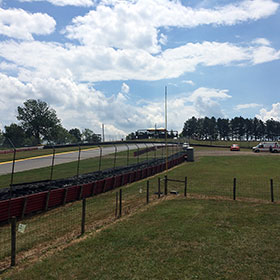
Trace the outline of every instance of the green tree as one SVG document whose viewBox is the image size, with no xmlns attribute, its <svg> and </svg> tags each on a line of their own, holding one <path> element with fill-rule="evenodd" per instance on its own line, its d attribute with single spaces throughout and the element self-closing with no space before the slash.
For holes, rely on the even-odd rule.
<svg viewBox="0 0 280 280">
<path fill-rule="evenodd" d="M 73 136 L 71 137 L 73 137 L 71 142 L 74 143 L 78 143 L 82 141 L 82 134 L 78 128 L 74 128 L 69 130 L 69 134 Z"/>
<path fill-rule="evenodd" d="M 25 132 L 22 127 L 14 123 L 13 123 L 9 126 L 5 126 L 5 131 L 3 134 L 4 138 L 5 136 L 4 142 L 4 146 L 11 147 L 14 145 L 16 147 L 21 147 L 25 145 L 26 140 L 26 136 Z M 10 142 L 11 140 L 12 144 Z"/>
<path fill-rule="evenodd" d="M 197 119 L 195 117 L 191 117 L 193 118 L 187 120 L 184 124 L 183 130 L 182 132 L 182 136 L 185 137 L 193 137 L 197 131 Z"/>
<path fill-rule="evenodd" d="M 1 130 L 0 131 L 0 146 L 3 146 L 4 140 L 5 138 Z"/>
<path fill-rule="evenodd" d="M 217 123 L 217 129 L 220 141 L 221 140 L 228 140 L 230 131 L 229 120 L 230 119 L 224 119 L 218 118 Z"/>
<path fill-rule="evenodd" d="M 101 138 L 100 135 L 95 134 L 93 131 L 87 128 L 85 129 L 84 129 L 82 133 L 82 137 L 83 141 L 90 143 L 101 142 Z"/>
<path fill-rule="evenodd" d="M 17 109 L 18 113 L 17 118 L 20 122 L 22 127 L 28 136 L 33 136 L 35 140 L 35 144 L 39 144 L 44 137 L 48 137 L 50 130 L 60 124 L 60 120 L 57 118 L 55 110 L 49 107 L 47 103 L 43 101 L 39 100 L 30 99 L 25 101 L 22 107 L 19 106 Z"/>
</svg>

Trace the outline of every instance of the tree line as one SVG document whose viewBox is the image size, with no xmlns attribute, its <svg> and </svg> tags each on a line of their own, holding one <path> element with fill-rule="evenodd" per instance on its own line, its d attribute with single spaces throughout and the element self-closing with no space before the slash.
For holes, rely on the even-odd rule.
<svg viewBox="0 0 280 280">
<path fill-rule="evenodd" d="M 91 129 L 87 128 L 81 131 L 77 128 L 73 128 L 68 130 L 62 126 L 61 121 L 57 116 L 55 110 L 49 107 L 47 103 L 41 100 L 29 99 L 24 102 L 22 106 L 17 106 L 17 115 L 16 117 L 19 123 L 13 123 L 4 127 L 4 131 L 0 131 L 0 145 L 7 147 L 15 146 L 16 147 L 38 145 L 42 143 L 53 144 L 80 143 L 88 142 L 89 143 L 98 142 L 102 141 L 100 135 L 94 133 Z"/>
<path fill-rule="evenodd" d="M 184 124 L 183 130 L 180 136 L 187 137 L 199 140 L 243 140 L 250 141 L 254 140 L 259 141 L 278 141 L 280 134 L 280 122 L 272 119 L 265 121 L 265 122 L 257 118 L 244 118 L 240 116 L 230 119 L 224 118 L 220 118 L 216 119 L 215 117 L 209 118 L 208 117 L 200 118 L 193 117 L 187 120 Z"/>
</svg>

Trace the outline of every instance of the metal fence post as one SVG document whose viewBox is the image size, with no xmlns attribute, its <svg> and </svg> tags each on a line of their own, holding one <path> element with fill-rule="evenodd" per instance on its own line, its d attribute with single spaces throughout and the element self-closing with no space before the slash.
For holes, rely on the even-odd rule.
<svg viewBox="0 0 280 280">
<path fill-rule="evenodd" d="M 98 146 L 100 150 L 99 163 L 99 173 L 101 171 L 101 167 L 102 155 L 102 147 L 98 145 Z"/>
<path fill-rule="evenodd" d="M 82 213 L 81 228 L 81 234 L 82 236 L 85 232 L 85 226 L 86 210 L 86 201 L 85 197 L 82 201 Z"/>
<path fill-rule="evenodd" d="M 79 147 L 78 159 L 77 166 L 77 179 L 79 176 L 80 164 L 81 152 L 81 148 L 79 144 Z"/>
<path fill-rule="evenodd" d="M 234 178 L 233 183 L 233 200 L 236 200 L 236 178 Z"/>
<path fill-rule="evenodd" d="M 135 142 L 135 144 L 137 148 L 137 164 L 139 164 L 139 147 Z"/>
<path fill-rule="evenodd" d="M 113 170 L 114 168 L 115 170 L 116 163 L 117 149 L 116 145 L 114 143 L 113 145 L 115 149 L 114 158 Z"/>
<path fill-rule="evenodd" d="M 274 202 L 274 192 L 273 183 L 273 179 L 270 179 L 270 184 L 271 198 L 271 202 Z"/>
<path fill-rule="evenodd" d="M 125 143 L 125 144 L 127 148 L 127 167 L 129 164 L 129 148 L 128 144 Z"/>
<path fill-rule="evenodd" d="M 146 143 L 144 143 L 144 144 L 146 148 L 146 159 L 148 162 L 148 154 L 149 152 L 148 147 Z"/>
<path fill-rule="evenodd" d="M 11 222 L 11 266 L 15 266 L 16 262 L 16 217 L 12 217 Z"/>
<path fill-rule="evenodd" d="M 55 153 L 55 148 L 53 148 L 53 152 L 52 161 L 51 170 L 50 179 L 52 182 L 53 178 L 53 171 L 54 167 Z"/>
</svg>

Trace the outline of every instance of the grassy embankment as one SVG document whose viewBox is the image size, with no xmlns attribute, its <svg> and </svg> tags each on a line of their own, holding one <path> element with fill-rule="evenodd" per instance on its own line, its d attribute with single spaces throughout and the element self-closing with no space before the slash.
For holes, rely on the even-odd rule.
<svg viewBox="0 0 280 280">
<path fill-rule="evenodd" d="M 157 206 L 148 207 L 146 211 L 138 214 L 123 222 L 111 226 L 83 241 L 19 273 L 13 272 L 11 279 L 132 279 L 237 279 L 274 279 L 278 278 L 280 220 L 278 216 L 279 204 L 269 204 L 269 178 L 274 176 L 278 172 L 280 159 L 271 156 L 245 157 L 238 156 L 234 157 L 204 157 L 193 163 L 186 163 L 168 172 L 171 178 L 182 179 L 188 175 L 188 190 L 191 194 L 186 201 L 182 196 L 183 184 L 171 183 L 168 188 L 178 190 L 181 194 L 171 201 L 165 201 Z M 25 221 L 31 231 L 19 237 L 19 250 L 38 246 L 39 242 L 51 243 L 54 238 L 62 237 L 68 229 L 79 231 L 81 203 L 77 202 L 70 206 L 53 210 L 39 217 L 34 217 Z M 88 201 L 87 231 L 93 231 L 114 220 L 114 204 L 115 192 L 109 192 Z M 130 212 L 145 205 L 145 182 L 138 182 L 124 188 L 124 212 Z M 239 192 L 237 200 L 240 196 L 261 199 L 265 199 L 267 203 L 232 201 L 231 196 L 232 179 L 228 187 L 223 183 L 234 176 L 238 177 L 236 182 L 246 182 L 238 184 Z M 156 190 L 157 176 L 151 182 L 151 194 Z M 207 196 L 205 201 L 195 196 L 199 194 Z M 278 191 L 276 200 L 280 199 Z M 278 181 L 275 187 L 279 188 Z M 152 195 L 155 202 L 156 197 Z"/>
</svg>

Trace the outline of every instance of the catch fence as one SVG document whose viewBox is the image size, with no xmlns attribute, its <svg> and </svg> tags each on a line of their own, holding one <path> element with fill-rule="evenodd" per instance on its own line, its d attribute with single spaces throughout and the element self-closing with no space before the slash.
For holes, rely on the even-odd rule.
<svg viewBox="0 0 280 280">
<path fill-rule="evenodd" d="M 128 166 L 155 159 L 164 158 L 166 152 L 163 148 L 165 144 L 149 143 L 141 143 L 128 144 L 125 143 L 121 144 L 114 144 L 103 146 L 102 145 L 88 146 L 52 148 L 46 149 L 36 147 L 21 149 L 0 150 L 0 188 L 8 187 L 36 181 L 49 181 L 71 177 L 75 177 L 92 172 L 98 172 L 109 169 L 113 170 L 119 167 Z M 181 150 L 181 145 L 177 144 L 168 146 L 168 155 L 175 154 Z"/>
</svg>

